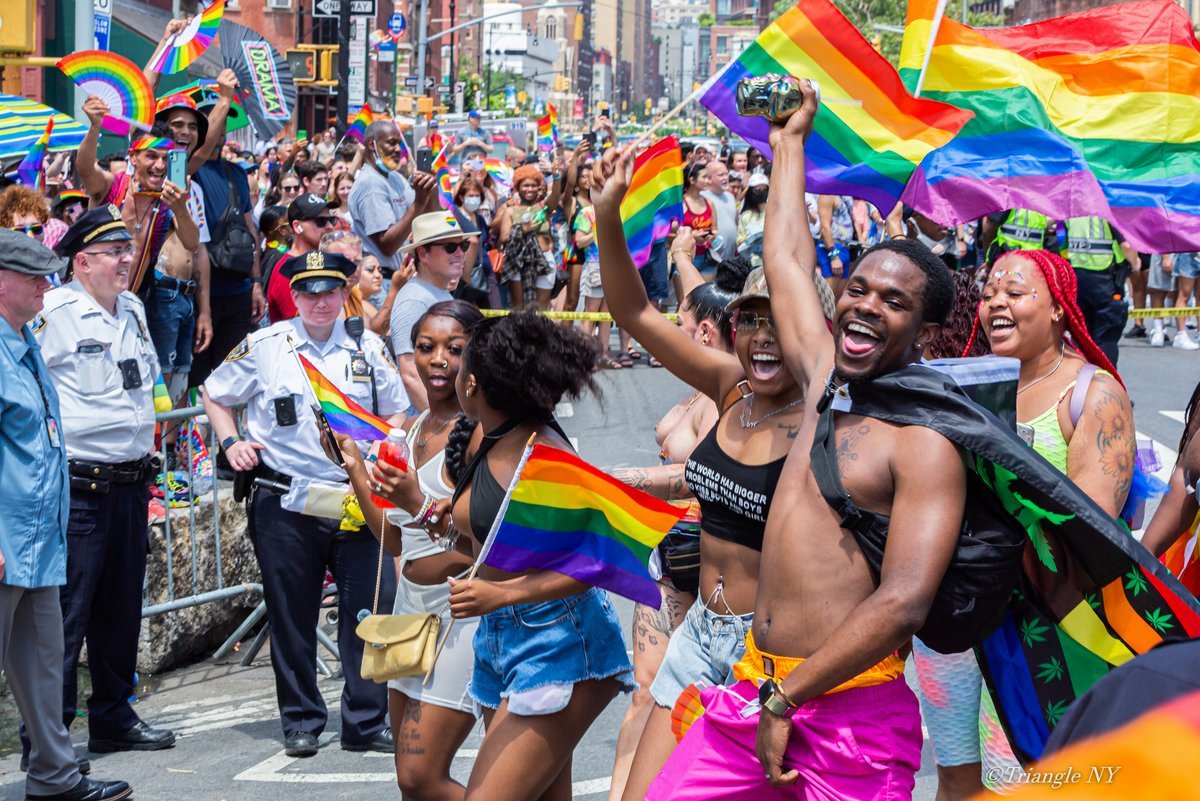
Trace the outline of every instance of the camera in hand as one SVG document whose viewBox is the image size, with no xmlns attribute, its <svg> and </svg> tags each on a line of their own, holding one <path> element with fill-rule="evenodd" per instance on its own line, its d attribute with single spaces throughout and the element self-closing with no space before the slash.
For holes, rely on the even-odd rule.
<svg viewBox="0 0 1200 801">
<path fill-rule="evenodd" d="M 762 117 L 775 122 L 783 122 L 803 105 L 803 95 L 801 89 L 802 79 L 789 75 L 779 74 L 768 74 L 761 76 L 746 77 L 737 83 L 735 99 L 738 115 L 747 117 L 752 116 Z M 810 78 L 818 103 L 820 102 L 820 90 L 818 82 Z"/>
</svg>

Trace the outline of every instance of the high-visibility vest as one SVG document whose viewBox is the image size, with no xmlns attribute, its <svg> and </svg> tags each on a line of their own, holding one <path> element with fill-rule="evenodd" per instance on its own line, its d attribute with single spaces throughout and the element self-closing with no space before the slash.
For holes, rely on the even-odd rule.
<svg viewBox="0 0 1200 801">
<path fill-rule="evenodd" d="M 1009 212 L 1004 222 L 1000 227 L 995 239 L 996 244 L 1011 250 L 1033 250 L 1045 248 L 1045 233 L 1050 224 L 1050 220 L 1046 215 L 1024 209 L 1014 209 Z"/>
<path fill-rule="evenodd" d="M 1108 222 L 1099 216 L 1070 218 L 1065 221 L 1067 240 L 1067 256 L 1073 268 L 1094 271 L 1103 271 L 1124 260 L 1124 254 Z"/>
</svg>

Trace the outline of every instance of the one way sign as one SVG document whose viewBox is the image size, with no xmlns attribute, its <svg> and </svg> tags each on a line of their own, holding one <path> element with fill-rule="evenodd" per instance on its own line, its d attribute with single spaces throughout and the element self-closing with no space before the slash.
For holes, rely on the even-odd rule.
<svg viewBox="0 0 1200 801">
<path fill-rule="evenodd" d="M 335 18 L 340 15 L 341 0 L 313 0 L 312 15 L 316 17 Z M 377 5 L 376 0 L 351 0 L 351 14 L 357 16 L 377 16 Z"/>
</svg>

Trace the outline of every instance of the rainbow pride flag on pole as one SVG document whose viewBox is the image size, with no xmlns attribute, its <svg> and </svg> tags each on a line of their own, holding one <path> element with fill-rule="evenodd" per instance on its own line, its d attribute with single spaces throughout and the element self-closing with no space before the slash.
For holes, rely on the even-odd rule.
<svg viewBox="0 0 1200 801">
<path fill-rule="evenodd" d="M 770 24 L 742 54 L 711 79 L 699 101 L 733 132 L 770 157 L 767 120 L 737 115 L 734 91 L 741 78 L 778 72 L 819 81 L 823 102 L 806 148 L 808 191 L 816 193 L 847 195 L 868 200 L 885 213 L 892 209 L 918 164 L 931 151 L 947 143 L 969 119 L 970 113 L 939 102 L 914 98 L 905 88 L 895 70 L 829 0 L 804 0 Z"/>
<path fill-rule="evenodd" d="M 372 414 L 342 392 L 307 359 L 303 355 L 296 353 L 311 385 L 317 401 L 331 428 L 336 432 L 345 434 L 358 441 L 370 441 L 386 439 L 392 427 L 388 422 Z"/>
<path fill-rule="evenodd" d="M 928 55 L 921 95 L 971 111 L 975 115 L 952 142 L 926 156 L 903 197 L 908 204 L 941 223 L 954 224 L 1011 208 L 1029 208 L 1059 219 L 1095 215 L 1108 219 L 1140 252 L 1188 252 L 1200 249 L 1200 71 L 1200 49 L 1187 12 L 1176 3 L 1154 0 L 1119 4 L 1023 26 L 979 30 L 942 17 L 930 51 L 937 0 L 910 0 L 899 72 L 913 86 Z"/>
<path fill-rule="evenodd" d="M 453 196 L 450 171 L 447 152 L 451 143 L 447 142 L 434 158 L 431 168 L 437 182 L 439 199 L 443 208 L 450 210 L 453 206 Z"/>
<path fill-rule="evenodd" d="M 554 104 L 548 104 L 548 114 L 538 120 L 538 139 L 539 149 L 545 151 L 552 151 L 557 144 L 559 137 L 557 122 L 557 112 Z"/>
<path fill-rule="evenodd" d="M 477 561 L 512 573 L 532 569 L 555 571 L 658 609 L 661 595 L 647 568 L 652 551 L 686 511 L 616 480 L 570 453 L 536 443 L 527 447 Z"/>
<path fill-rule="evenodd" d="M 350 125 L 346 132 L 345 136 L 355 141 L 360 145 L 364 143 L 366 131 L 367 127 L 374 122 L 374 117 L 372 109 L 369 105 L 364 104 L 360 110 L 352 120 Z"/>
<path fill-rule="evenodd" d="M 18 178 L 23 185 L 31 187 L 40 191 L 44 186 L 43 166 L 54 125 L 53 117 L 48 117 L 44 131 L 18 166 Z"/>
<path fill-rule="evenodd" d="M 620 207 L 620 212 L 624 231 L 635 265 L 640 269 L 648 263 L 652 245 L 667 238 L 672 222 L 681 222 L 683 218 L 683 175 L 681 151 L 676 137 L 670 136 L 656 142 L 636 158 L 634 174 Z"/>
</svg>

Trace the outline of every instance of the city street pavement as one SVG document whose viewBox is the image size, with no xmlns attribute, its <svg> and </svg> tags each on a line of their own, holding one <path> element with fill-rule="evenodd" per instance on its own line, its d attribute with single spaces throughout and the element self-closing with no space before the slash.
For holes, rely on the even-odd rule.
<svg viewBox="0 0 1200 801">
<path fill-rule="evenodd" d="M 179 736 L 175 749 L 155 753 L 92 755 L 93 777 L 126 779 L 134 786 L 136 800 L 187 799 L 197 801 L 279 801 L 283 799 L 353 799 L 367 801 L 398 798 L 390 756 L 353 754 L 341 750 L 337 741 L 339 681 L 321 680 L 332 713 L 319 755 L 301 761 L 284 756 L 268 653 L 265 649 L 250 668 L 239 667 L 235 658 L 221 664 L 208 661 L 161 676 L 144 678 L 137 710 L 149 723 L 174 729 Z M 646 367 L 644 358 L 635 369 L 603 373 L 603 402 L 588 398 L 559 408 L 562 423 L 588 461 L 606 468 L 657 463 L 658 448 L 653 439 L 653 424 L 686 390 L 663 370 Z M 1200 354 L 1134 343 L 1123 348 L 1120 366 L 1134 402 L 1138 431 L 1160 443 L 1160 457 L 1168 470 L 1182 429 L 1182 412 L 1200 375 Z M 574 755 L 575 798 L 593 801 L 606 798 L 617 731 L 628 703 L 623 699 L 616 702 L 597 720 Z M 0 758 L 0 794 L 7 799 L 23 799 L 23 774 L 18 771 L 19 753 Z M 927 741 L 914 797 L 920 801 L 932 801 L 937 786 L 932 752 Z M 454 762 L 454 775 L 465 781 L 482 736 L 477 727 Z M 632 604 L 616 598 L 623 622 L 628 632 Z M 75 739 L 82 752 L 87 736 L 80 730 Z"/>
</svg>

